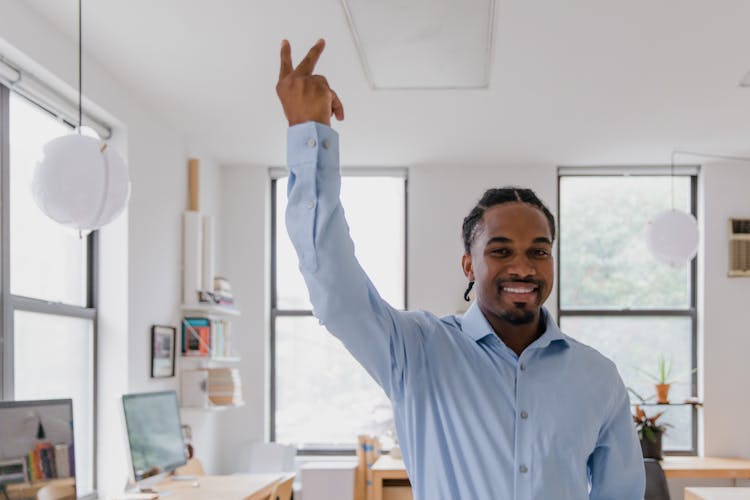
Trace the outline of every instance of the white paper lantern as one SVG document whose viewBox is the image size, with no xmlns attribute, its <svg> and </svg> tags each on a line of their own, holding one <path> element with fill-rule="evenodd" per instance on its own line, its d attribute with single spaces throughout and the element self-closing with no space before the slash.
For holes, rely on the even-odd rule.
<svg viewBox="0 0 750 500">
<path fill-rule="evenodd" d="M 112 221 L 123 212 L 127 204 L 130 192 L 130 186 L 127 165 L 114 150 L 98 139 L 77 134 L 72 134 L 55 138 L 44 145 L 44 157 L 36 166 L 32 183 L 32 192 L 35 202 L 45 214 L 60 224 L 82 231 L 88 231 L 100 228 Z"/>
<path fill-rule="evenodd" d="M 683 265 L 691 260 L 697 253 L 700 235 L 696 219 L 692 214 L 673 209 L 658 213 L 649 223 L 646 232 L 646 241 L 648 249 L 658 260 L 676 267 Z"/>
</svg>

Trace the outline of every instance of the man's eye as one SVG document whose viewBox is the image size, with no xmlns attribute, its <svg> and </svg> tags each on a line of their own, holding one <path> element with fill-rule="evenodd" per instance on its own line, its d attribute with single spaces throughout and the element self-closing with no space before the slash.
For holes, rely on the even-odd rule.
<svg viewBox="0 0 750 500">
<path fill-rule="evenodd" d="M 549 255 L 549 253 L 547 250 L 541 249 L 537 249 L 533 251 L 533 253 L 534 255 L 540 257 L 545 257 Z"/>
<path fill-rule="evenodd" d="M 497 248 L 490 251 L 490 253 L 494 255 L 505 256 L 509 255 L 511 252 L 511 250 L 506 248 Z"/>
</svg>

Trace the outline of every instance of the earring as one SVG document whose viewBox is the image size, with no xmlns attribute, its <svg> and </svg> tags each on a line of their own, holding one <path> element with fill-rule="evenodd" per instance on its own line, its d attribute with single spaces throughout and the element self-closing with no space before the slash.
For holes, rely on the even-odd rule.
<svg viewBox="0 0 750 500">
<path fill-rule="evenodd" d="M 468 286 L 463 296 L 465 301 L 470 302 L 471 298 L 470 300 L 469 294 L 472 289 L 474 285 L 474 281 L 469 281 Z"/>
</svg>

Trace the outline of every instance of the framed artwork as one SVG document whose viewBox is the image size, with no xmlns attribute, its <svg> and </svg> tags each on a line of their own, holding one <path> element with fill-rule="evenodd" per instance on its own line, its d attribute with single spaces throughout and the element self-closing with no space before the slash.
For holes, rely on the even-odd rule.
<svg viewBox="0 0 750 500">
<path fill-rule="evenodd" d="M 175 374 L 175 358 L 176 328 L 169 326 L 153 325 L 151 331 L 151 378 L 160 378 L 173 377 Z"/>
</svg>

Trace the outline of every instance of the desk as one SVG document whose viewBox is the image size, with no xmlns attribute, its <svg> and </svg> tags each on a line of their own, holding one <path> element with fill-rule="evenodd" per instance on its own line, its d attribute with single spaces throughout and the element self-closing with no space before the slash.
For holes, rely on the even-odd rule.
<svg viewBox="0 0 750 500">
<path fill-rule="evenodd" d="M 198 487 L 193 486 L 194 481 L 174 481 L 168 480 L 153 487 L 156 492 L 170 492 L 171 495 L 163 497 L 170 500 L 266 500 L 270 495 L 275 485 L 285 475 L 273 473 L 271 474 L 244 474 L 213 476 L 199 476 L 196 480 L 199 485 Z"/>
<path fill-rule="evenodd" d="M 747 500 L 750 496 L 750 488 L 742 487 L 689 487 L 685 489 L 684 500 Z"/>
<path fill-rule="evenodd" d="M 661 464 L 667 478 L 712 479 L 750 479 L 750 460 L 746 459 L 707 457 L 666 457 Z"/>
<path fill-rule="evenodd" d="M 32 499 L 36 499 L 36 494 L 38 490 L 47 485 L 69 486 L 75 484 L 75 478 L 64 478 L 62 479 L 55 479 L 33 482 L 35 483 L 23 483 L 7 484 L 7 490 L 8 498 L 11 500 Z"/>
<path fill-rule="evenodd" d="M 388 455 L 382 455 L 371 467 L 373 485 L 372 492 L 372 498 L 367 500 L 383 500 L 387 498 L 394 500 L 402 498 L 406 500 L 411 499 L 410 486 L 403 460 L 399 459 L 394 459 Z M 388 490 L 394 491 L 391 495 Z"/>
<path fill-rule="evenodd" d="M 689 457 L 675 456 L 665 458 L 661 464 L 667 478 L 712 479 L 750 479 L 750 460 L 744 459 L 708 457 Z M 383 455 L 372 465 L 373 485 L 373 500 L 382 500 L 384 491 L 388 488 L 388 483 L 402 485 L 397 482 L 408 481 L 408 477 L 402 460 L 395 460 L 389 456 Z M 750 498 L 749 494 L 744 498 Z"/>
</svg>

